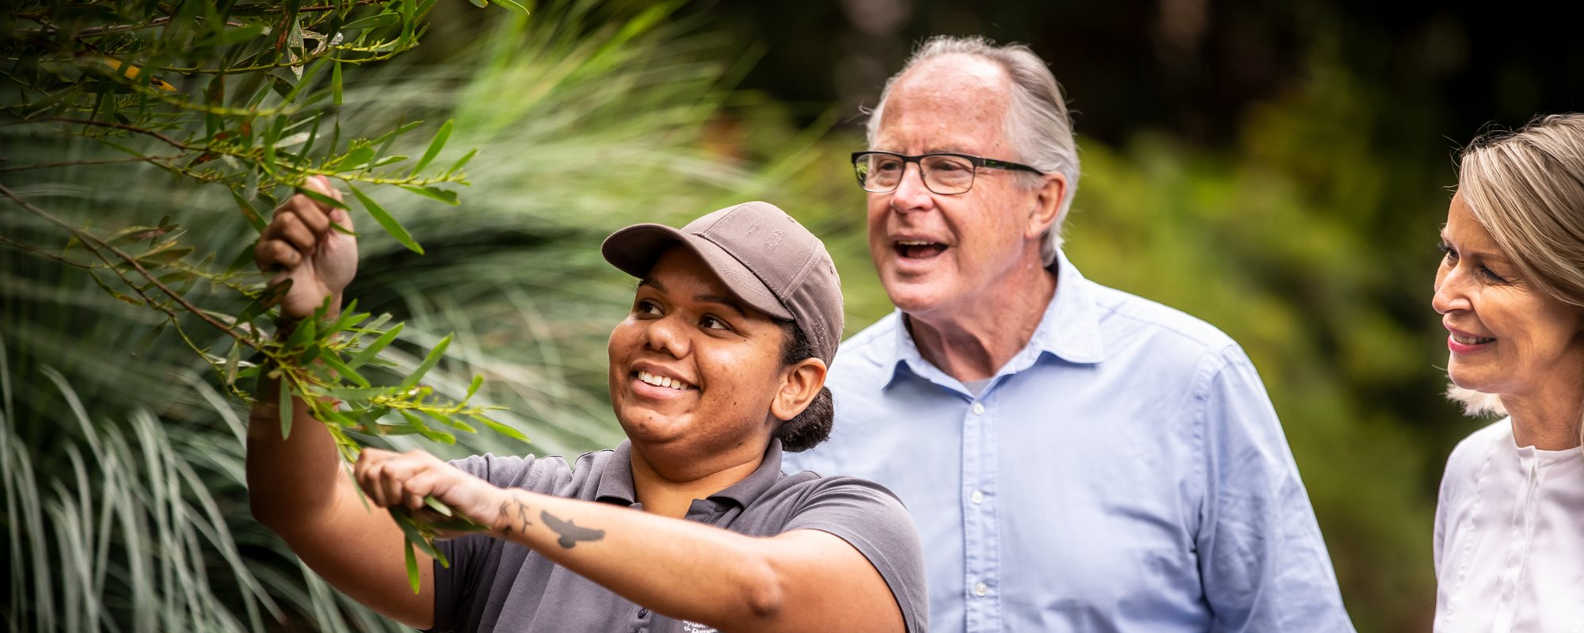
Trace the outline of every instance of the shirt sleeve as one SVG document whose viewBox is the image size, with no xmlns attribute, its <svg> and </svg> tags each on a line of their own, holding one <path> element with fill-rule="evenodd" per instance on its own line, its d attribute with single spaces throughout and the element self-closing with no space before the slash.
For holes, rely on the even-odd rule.
<svg viewBox="0 0 1584 633">
<path fill-rule="evenodd" d="M 434 621 L 430 631 L 441 632 L 473 630 L 489 593 L 488 583 L 497 557 L 491 552 L 500 542 L 484 534 L 471 534 L 435 543 L 437 551 L 445 557 L 450 565 L 445 565 L 437 558 L 434 563 Z M 451 465 L 500 487 L 522 486 L 533 462 L 533 457 L 499 457 L 486 454 L 450 461 Z"/>
<path fill-rule="evenodd" d="M 1275 412 L 1253 365 L 1235 344 L 1221 351 L 1204 369 L 1204 387 L 1198 394 L 1200 433 L 1204 441 L 1206 494 L 1200 508 L 1201 524 L 1197 536 L 1200 572 L 1213 619 L 1212 631 L 1350 632 L 1354 629 L 1342 605 L 1339 588 L 1317 521 Z"/>
<path fill-rule="evenodd" d="M 844 540 L 866 557 L 886 582 L 899 606 L 908 633 L 922 633 L 927 630 L 928 611 L 922 550 L 916 529 L 901 502 L 888 490 L 878 484 L 849 477 L 830 477 L 819 480 L 821 485 L 810 495 L 785 527 L 785 531 L 808 529 L 824 531 Z"/>
</svg>

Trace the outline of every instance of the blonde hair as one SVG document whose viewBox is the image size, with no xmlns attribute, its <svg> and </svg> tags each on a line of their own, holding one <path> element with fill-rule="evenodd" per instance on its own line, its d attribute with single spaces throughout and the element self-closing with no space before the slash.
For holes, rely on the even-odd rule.
<svg viewBox="0 0 1584 633">
<path fill-rule="evenodd" d="M 1584 114 L 1573 113 L 1538 117 L 1519 130 L 1488 133 L 1476 139 L 1460 155 L 1459 192 L 1475 218 L 1519 270 L 1524 279 L 1551 298 L 1584 311 Z M 1472 413 L 1506 413 L 1500 402 L 1486 394 L 1453 387 L 1447 394 Z M 1580 440 L 1584 443 L 1584 419 L 1580 420 Z"/>
</svg>

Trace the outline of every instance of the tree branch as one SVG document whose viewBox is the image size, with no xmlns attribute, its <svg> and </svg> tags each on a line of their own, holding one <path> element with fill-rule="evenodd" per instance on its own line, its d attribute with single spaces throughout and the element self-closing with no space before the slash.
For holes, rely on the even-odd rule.
<svg viewBox="0 0 1584 633">
<path fill-rule="evenodd" d="M 99 257 L 126 284 L 144 298 L 151 307 L 160 308 L 143 290 L 129 280 L 110 262 L 105 259 L 99 249 L 107 250 L 136 270 L 140 275 L 185 309 L 217 329 L 254 349 L 263 349 L 245 334 L 215 319 L 160 281 L 132 256 L 97 237 L 81 230 L 24 200 L 7 187 L 0 183 L 0 193 L 28 211 L 68 231 Z"/>
<path fill-rule="evenodd" d="M 28 244 L 8 238 L 4 235 L 0 235 L 0 243 L 25 252 L 35 256 L 51 260 L 58 263 L 87 270 L 92 270 L 94 266 L 74 261 L 67 258 L 52 254 Z"/>
<path fill-rule="evenodd" d="M 180 154 L 168 156 L 139 156 L 116 159 L 67 161 L 22 165 L 7 167 L 0 167 L 0 173 L 4 173 L 60 167 L 113 164 L 135 162 L 151 162 L 181 158 Z"/>
</svg>

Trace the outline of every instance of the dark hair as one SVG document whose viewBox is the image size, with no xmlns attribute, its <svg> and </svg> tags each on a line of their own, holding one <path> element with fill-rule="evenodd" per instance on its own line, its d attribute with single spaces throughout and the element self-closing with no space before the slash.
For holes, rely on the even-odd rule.
<svg viewBox="0 0 1584 633">
<path fill-rule="evenodd" d="M 828 387 L 821 387 L 820 393 L 805 409 L 793 418 L 782 423 L 774 433 L 774 437 L 781 440 L 784 452 L 800 452 L 810 449 L 828 438 L 832 428 L 834 413 L 832 395 Z M 793 322 L 782 322 L 783 330 L 786 334 L 786 342 L 783 347 L 782 364 L 789 365 L 816 356 L 810 338 Z"/>
</svg>

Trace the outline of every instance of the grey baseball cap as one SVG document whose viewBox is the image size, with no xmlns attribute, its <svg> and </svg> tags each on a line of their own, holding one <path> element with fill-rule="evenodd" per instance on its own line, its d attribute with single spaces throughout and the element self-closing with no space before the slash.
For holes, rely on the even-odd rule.
<svg viewBox="0 0 1584 633">
<path fill-rule="evenodd" d="M 832 259 L 820 240 L 779 207 L 755 200 L 717 210 L 692 221 L 680 229 L 653 223 L 633 224 L 607 236 L 601 248 L 604 258 L 617 268 L 642 279 L 666 250 L 679 244 L 692 249 L 741 301 L 775 318 L 793 321 L 811 341 L 817 356 L 831 364 L 843 327 L 843 305 L 839 278 Z"/>
</svg>

